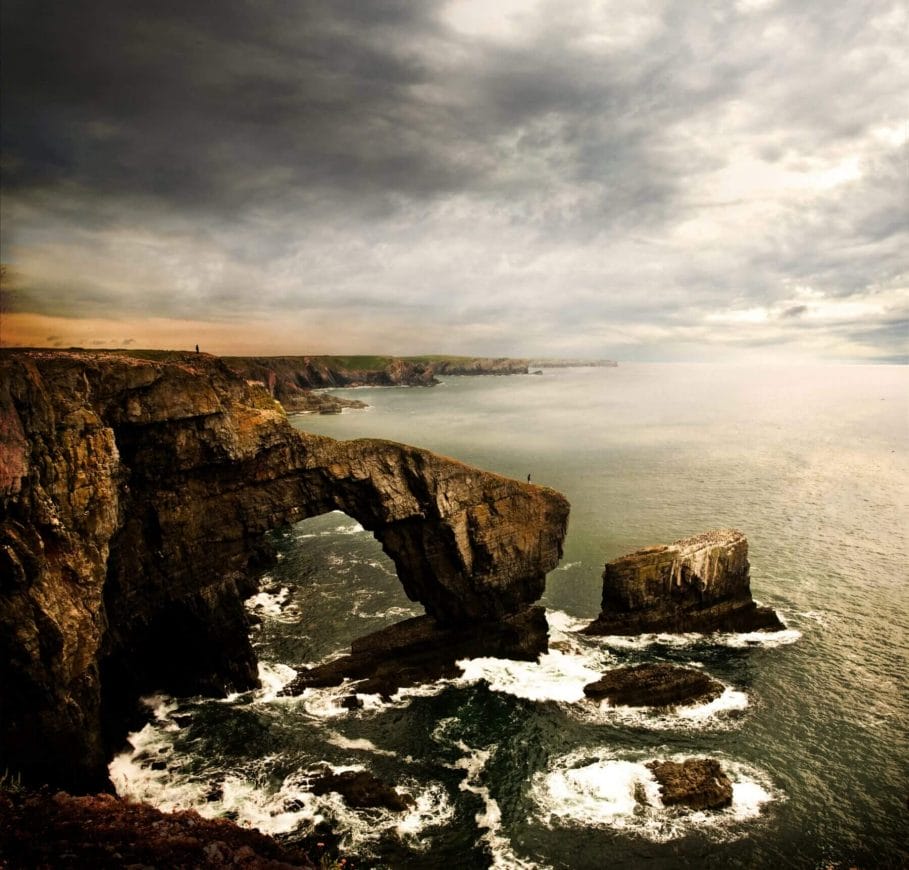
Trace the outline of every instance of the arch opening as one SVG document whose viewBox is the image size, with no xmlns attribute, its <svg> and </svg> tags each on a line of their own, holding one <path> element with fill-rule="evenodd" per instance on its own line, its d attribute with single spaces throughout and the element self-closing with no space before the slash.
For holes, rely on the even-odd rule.
<svg viewBox="0 0 909 870">
<path fill-rule="evenodd" d="M 266 537 L 276 556 L 274 563 L 259 579 L 259 591 L 246 601 L 247 609 L 258 624 L 253 639 L 261 660 L 270 655 L 277 662 L 298 666 L 313 664 L 348 649 L 357 639 L 393 624 L 423 614 L 423 607 L 406 596 L 393 562 L 377 539 L 354 518 L 338 509 L 270 531 Z"/>
</svg>

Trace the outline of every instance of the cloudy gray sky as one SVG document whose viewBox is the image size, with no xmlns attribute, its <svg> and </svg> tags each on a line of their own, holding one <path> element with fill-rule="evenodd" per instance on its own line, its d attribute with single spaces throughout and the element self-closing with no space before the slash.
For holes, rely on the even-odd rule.
<svg viewBox="0 0 909 870">
<path fill-rule="evenodd" d="M 909 350 L 909 3 L 881 1 L 742 0 L 726 2 L 595 0 L 455 0 L 451 2 L 163 0 L 4 0 L 2 28 L 3 344 L 191 346 L 236 353 L 372 352 L 606 356 L 626 359 L 906 361 Z"/>
</svg>

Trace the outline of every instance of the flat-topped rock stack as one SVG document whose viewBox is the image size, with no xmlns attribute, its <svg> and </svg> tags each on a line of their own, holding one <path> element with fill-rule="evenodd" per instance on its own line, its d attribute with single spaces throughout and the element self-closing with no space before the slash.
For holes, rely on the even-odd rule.
<svg viewBox="0 0 909 870">
<path fill-rule="evenodd" d="M 771 608 L 758 606 L 751 597 L 747 539 L 742 532 L 730 528 L 710 531 L 669 544 L 641 549 L 606 564 L 603 579 L 602 609 L 600 615 L 583 631 L 591 635 L 632 635 L 644 633 L 680 633 L 691 632 L 779 630 L 785 627 Z"/>
</svg>

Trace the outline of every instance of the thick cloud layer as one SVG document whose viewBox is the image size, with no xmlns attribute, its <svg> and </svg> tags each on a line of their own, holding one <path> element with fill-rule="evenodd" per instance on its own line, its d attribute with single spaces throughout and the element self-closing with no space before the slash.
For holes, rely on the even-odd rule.
<svg viewBox="0 0 909 870">
<path fill-rule="evenodd" d="M 49 2 L 5 0 L 3 7 L 3 178 L 4 344 L 40 337 L 50 343 L 162 340 L 150 326 L 180 323 L 215 342 L 212 350 L 448 352 L 614 356 L 651 359 L 789 356 L 890 361 L 907 357 L 909 214 L 907 120 L 909 7 L 898 1 L 811 4 L 790 0 L 705 4 L 682 2 L 370 2 Z"/>
</svg>

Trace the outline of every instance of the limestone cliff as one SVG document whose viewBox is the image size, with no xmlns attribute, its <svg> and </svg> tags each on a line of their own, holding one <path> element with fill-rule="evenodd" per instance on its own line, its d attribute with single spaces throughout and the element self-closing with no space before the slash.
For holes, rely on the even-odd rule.
<svg viewBox="0 0 909 870">
<path fill-rule="evenodd" d="M 372 531 L 394 562 L 404 589 L 446 630 L 475 629 L 477 623 L 497 623 L 524 612 L 543 592 L 545 573 L 558 564 L 569 505 L 559 493 L 497 476 L 412 447 L 381 441 L 340 442 L 295 431 L 267 392 L 241 379 L 219 359 L 201 354 L 129 354 L 34 351 L 3 354 L 0 410 L 0 767 L 21 771 L 26 780 L 85 789 L 105 784 L 107 753 L 122 734 L 135 697 L 150 690 L 218 693 L 255 686 L 257 677 L 242 600 L 254 591 L 256 574 L 269 555 L 264 533 L 275 527 L 338 508 Z"/>
<path fill-rule="evenodd" d="M 602 611 L 597 619 L 585 630 L 588 634 L 625 635 L 649 632 L 689 632 L 775 630 L 784 627 L 772 609 L 756 605 L 751 596 L 747 538 L 738 530 L 713 530 L 672 544 L 645 548 L 607 563 L 603 577 Z"/>
</svg>

